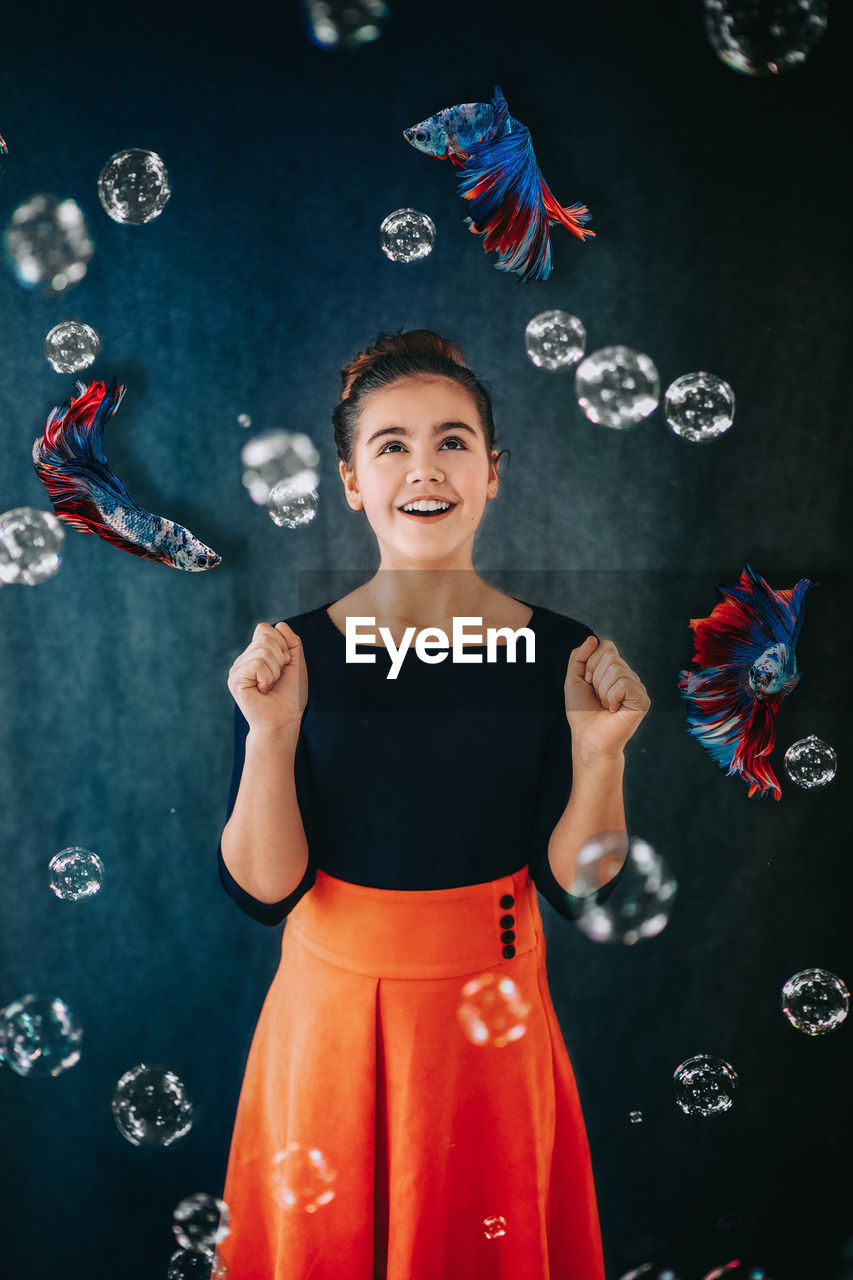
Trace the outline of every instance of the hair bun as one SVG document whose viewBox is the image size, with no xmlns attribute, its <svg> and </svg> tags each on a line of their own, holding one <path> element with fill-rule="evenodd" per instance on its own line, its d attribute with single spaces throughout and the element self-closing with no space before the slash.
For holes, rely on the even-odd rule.
<svg viewBox="0 0 853 1280">
<path fill-rule="evenodd" d="M 457 344 L 428 329 L 417 329 L 406 332 L 400 331 L 396 334 L 380 333 L 374 343 L 363 351 L 341 370 L 341 400 L 345 400 L 357 378 L 366 373 L 384 356 L 408 356 L 416 354 L 423 354 L 442 357 L 467 369 L 467 362 L 463 352 Z"/>
</svg>

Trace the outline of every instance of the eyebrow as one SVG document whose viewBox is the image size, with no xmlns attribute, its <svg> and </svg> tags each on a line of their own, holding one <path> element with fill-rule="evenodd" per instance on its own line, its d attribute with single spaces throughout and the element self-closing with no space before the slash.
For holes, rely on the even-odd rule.
<svg viewBox="0 0 853 1280">
<path fill-rule="evenodd" d="M 466 423 L 451 421 L 449 422 L 441 422 L 433 424 L 431 434 L 436 435 L 446 430 L 461 430 L 466 431 L 476 438 L 476 430 Z M 393 434 L 398 434 L 408 438 L 412 435 L 406 428 L 396 425 L 391 425 L 374 432 L 364 443 L 368 445 L 380 437 Z"/>
</svg>

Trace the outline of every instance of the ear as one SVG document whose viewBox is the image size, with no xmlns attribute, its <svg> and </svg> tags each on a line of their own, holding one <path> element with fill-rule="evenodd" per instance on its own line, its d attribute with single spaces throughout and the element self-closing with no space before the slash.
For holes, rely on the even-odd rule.
<svg viewBox="0 0 853 1280">
<path fill-rule="evenodd" d="M 489 481 L 487 487 L 487 495 L 489 499 L 494 498 L 497 494 L 500 482 L 498 471 L 498 450 L 492 449 L 490 457 L 490 463 L 491 471 Z"/>
<path fill-rule="evenodd" d="M 355 510 L 361 509 L 363 504 L 359 494 L 355 472 L 347 469 L 343 460 L 339 460 L 339 472 L 344 485 L 345 495 L 348 505 Z"/>
</svg>

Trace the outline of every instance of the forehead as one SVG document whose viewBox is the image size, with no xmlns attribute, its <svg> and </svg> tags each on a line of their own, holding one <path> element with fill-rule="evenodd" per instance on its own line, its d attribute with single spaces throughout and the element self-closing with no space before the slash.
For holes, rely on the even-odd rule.
<svg viewBox="0 0 853 1280">
<path fill-rule="evenodd" d="M 441 419 L 461 421 L 482 429 L 476 402 L 468 390 L 452 379 L 436 375 L 414 375 L 396 381 L 387 387 L 373 392 L 364 399 L 359 418 L 359 436 L 363 438 L 367 430 L 386 425 L 404 426 L 411 430 L 430 429 L 433 423 Z"/>
</svg>

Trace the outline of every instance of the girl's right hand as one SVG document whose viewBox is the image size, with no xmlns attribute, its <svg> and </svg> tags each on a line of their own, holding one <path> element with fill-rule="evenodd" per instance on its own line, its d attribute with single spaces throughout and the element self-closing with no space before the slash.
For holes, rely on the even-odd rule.
<svg viewBox="0 0 853 1280">
<path fill-rule="evenodd" d="M 227 684 L 231 694 L 252 730 L 262 735 L 274 735 L 292 725 L 299 726 L 308 697 L 308 677 L 301 640 L 284 621 L 274 626 L 261 622 L 255 629 L 251 643 L 237 658 L 230 668 Z"/>
</svg>

